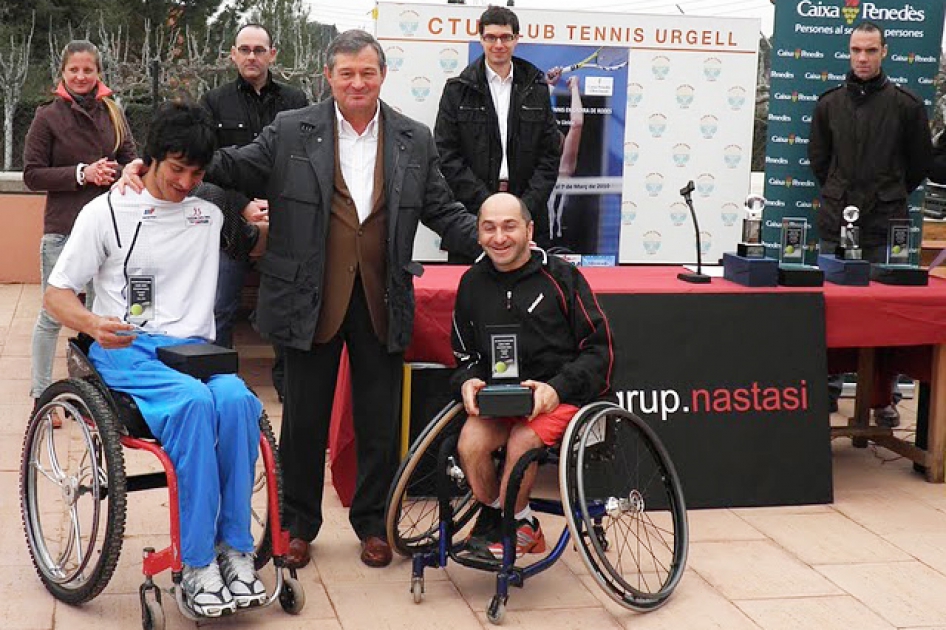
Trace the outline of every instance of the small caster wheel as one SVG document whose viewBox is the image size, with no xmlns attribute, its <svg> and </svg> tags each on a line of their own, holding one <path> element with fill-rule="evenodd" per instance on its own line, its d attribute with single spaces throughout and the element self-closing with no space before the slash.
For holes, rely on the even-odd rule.
<svg viewBox="0 0 946 630">
<path fill-rule="evenodd" d="M 300 613 L 305 605 L 305 594 L 301 584 L 296 578 L 289 577 L 284 580 L 282 589 L 279 596 L 279 602 L 285 612 L 295 615 Z"/>
<path fill-rule="evenodd" d="M 419 604 L 423 601 L 424 595 L 424 577 L 412 577 L 411 586 L 411 592 L 413 596 L 413 600 L 415 604 Z"/>
<path fill-rule="evenodd" d="M 493 625 L 499 625 L 502 621 L 505 611 L 505 598 L 503 598 L 498 595 L 494 595 L 491 599 L 486 611 L 487 618 Z"/>
<path fill-rule="evenodd" d="M 165 618 L 162 606 L 158 601 L 146 601 L 142 609 L 142 624 L 143 630 L 165 630 Z"/>
</svg>

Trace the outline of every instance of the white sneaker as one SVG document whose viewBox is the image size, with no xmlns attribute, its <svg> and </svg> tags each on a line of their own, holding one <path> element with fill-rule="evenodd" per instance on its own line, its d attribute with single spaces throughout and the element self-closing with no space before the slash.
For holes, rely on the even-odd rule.
<svg viewBox="0 0 946 630">
<path fill-rule="evenodd" d="M 266 591 L 255 570 L 253 554 L 240 552 L 234 549 L 225 543 L 221 543 L 217 549 L 219 563 L 222 576 L 238 607 L 240 608 L 260 605 L 264 603 L 267 597 Z"/>
<path fill-rule="evenodd" d="M 236 604 L 232 595 L 228 588 L 224 583 L 217 562 L 213 561 L 205 567 L 198 567 L 184 566 L 182 584 L 183 591 L 186 601 L 193 611 L 199 615 L 209 617 L 216 617 L 235 612 Z"/>
</svg>

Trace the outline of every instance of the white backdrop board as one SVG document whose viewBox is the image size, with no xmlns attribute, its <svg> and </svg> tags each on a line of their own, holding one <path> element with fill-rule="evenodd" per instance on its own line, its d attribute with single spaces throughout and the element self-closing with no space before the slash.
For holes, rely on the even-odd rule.
<svg viewBox="0 0 946 630">
<path fill-rule="evenodd" d="M 517 9 L 522 37 L 515 53 L 545 70 L 584 61 L 596 52 L 610 60 L 573 70 L 580 79 L 581 110 L 584 118 L 578 163 L 571 177 L 561 177 L 554 195 L 565 209 L 565 243 L 572 252 L 585 255 L 584 264 L 695 262 L 694 230 L 679 191 L 691 179 L 697 184 L 693 198 L 703 236 L 704 260 L 714 261 L 735 248 L 739 235 L 742 203 L 748 192 L 756 86 L 759 21 L 754 19 L 548 11 Z M 381 97 L 393 107 L 433 128 L 444 83 L 481 54 L 476 23 L 483 6 L 378 3 L 376 34 L 386 52 L 389 68 Z M 563 135 L 569 131 L 573 116 L 566 75 L 552 89 L 553 104 Z M 422 260 L 441 259 L 437 236 L 421 229 L 415 244 L 415 256 Z"/>
</svg>

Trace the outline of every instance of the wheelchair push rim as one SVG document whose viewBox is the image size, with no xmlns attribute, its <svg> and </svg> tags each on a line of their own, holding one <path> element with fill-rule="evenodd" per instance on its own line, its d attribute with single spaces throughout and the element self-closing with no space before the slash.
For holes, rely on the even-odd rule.
<svg viewBox="0 0 946 630">
<path fill-rule="evenodd" d="M 439 541 L 440 514 L 436 492 L 438 476 L 438 461 L 443 440 L 458 436 L 465 419 L 463 404 L 451 402 L 447 404 L 427 426 L 413 443 L 400 466 L 390 489 L 385 512 L 386 532 L 390 544 L 399 555 L 410 557 L 415 553 L 427 551 L 436 546 Z M 466 484 L 452 479 L 451 486 L 455 493 L 450 502 L 453 515 L 453 532 L 458 532 L 471 520 L 480 507 L 473 497 L 472 492 Z"/>
<path fill-rule="evenodd" d="M 119 433 L 113 412 L 100 391 L 90 383 L 76 378 L 53 383 L 39 399 L 39 409 L 30 420 L 24 439 L 20 476 L 21 511 L 29 551 L 36 569 L 45 586 L 56 598 L 68 603 L 77 604 L 92 599 L 105 588 L 119 560 L 126 515 L 126 481 Z M 61 421 L 61 428 L 54 428 L 54 418 Z"/>
<path fill-rule="evenodd" d="M 652 610 L 664 604 L 675 589 L 684 572 L 688 545 L 686 510 L 680 481 L 668 453 L 651 428 L 636 416 L 614 405 L 593 408 L 570 424 L 563 441 L 559 472 L 564 505 L 567 524 L 582 559 L 597 582 L 610 597 L 625 607 L 642 612 Z"/>
</svg>

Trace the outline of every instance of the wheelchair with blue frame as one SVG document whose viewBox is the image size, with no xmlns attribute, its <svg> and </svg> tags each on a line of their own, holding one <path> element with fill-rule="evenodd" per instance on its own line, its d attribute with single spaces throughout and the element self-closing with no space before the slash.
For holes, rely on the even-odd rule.
<svg viewBox="0 0 946 630">
<path fill-rule="evenodd" d="M 667 601 L 684 573 L 688 547 L 687 516 L 681 484 L 668 453 L 653 430 L 639 418 L 611 402 L 594 402 L 580 409 L 571 420 L 559 447 L 529 450 L 514 466 L 503 502 L 502 558 L 485 557 L 471 548 L 465 538 L 481 506 L 471 492 L 457 454 L 457 444 L 466 416 L 462 403 L 453 402 L 444 407 L 414 441 L 393 482 L 386 507 L 387 536 L 397 554 L 412 558 L 411 591 L 416 604 L 424 600 L 424 570 L 445 567 L 450 560 L 465 566 L 496 573 L 496 591 L 486 610 L 490 622 L 501 623 L 511 586 L 522 587 L 525 580 L 551 567 L 572 542 L 594 579 L 611 598 L 624 607 L 641 612 L 657 609 Z M 549 554 L 526 566 L 516 565 L 514 507 L 525 469 L 534 462 L 558 465 L 559 500 L 529 499 L 532 510 L 563 516 L 567 524 Z"/>
<path fill-rule="evenodd" d="M 144 581 L 138 589 L 144 630 L 163 630 L 165 623 L 161 591 L 152 577 L 170 568 L 173 584 L 169 591 L 184 616 L 194 621 L 204 619 L 190 608 L 183 597 L 177 477 L 169 458 L 151 434 L 131 396 L 108 388 L 86 356 L 93 340 L 85 334 L 70 340 L 67 356 L 69 378 L 55 382 L 43 393 L 26 430 L 21 462 L 20 479 L 21 510 L 29 551 L 40 578 L 50 594 L 66 604 L 78 605 L 91 600 L 104 590 L 118 565 L 125 529 L 128 492 L 168 487 L 169 500 L 170 544 L 162 550 L 146 547 L 143 552 Z M 280 522 L 282 502 L 277 446 L 266 412 L 260 416 L 260 453 L 252 495 L 252 530 L 256 550 L 255 563 L 258 570 L 272 559 L 275 569 L 275 585 L 260 606 L 236 609 L 240 612 L 263 609 L 278 600 L 285 611 L 297 615 L 305 604 L 305 595 L 293 568 L 285 576 L 289 537 Z M 123 447 L 152 453 L 160 462 L 163 471 L 126 475 Z"/>
</svg>

